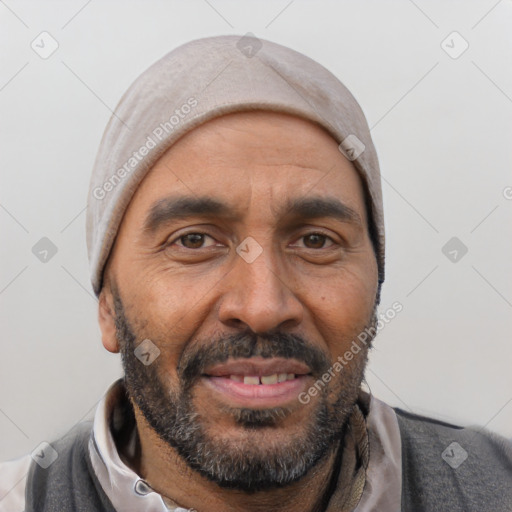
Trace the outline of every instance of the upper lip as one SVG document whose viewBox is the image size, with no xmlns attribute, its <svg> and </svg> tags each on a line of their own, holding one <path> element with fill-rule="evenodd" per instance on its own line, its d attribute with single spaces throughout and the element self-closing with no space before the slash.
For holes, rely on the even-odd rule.
<svg viewBox="0 0 512 512">
<path fill-rule="evenodd" d="M 248 359 L 242 359 L 228 360 L 227 362 L 209 367 L 204 371 L 204 375 L 222 377 L 220 376 L 237 375 L 264 376 L 282 373 L 301 375 L 306 375 L 311 373 L 311 369 L 305 364 L 295 359 L 277 358 L 270 358 L 266 359 L 259 357 L 252 357 Z"/>
</svg>

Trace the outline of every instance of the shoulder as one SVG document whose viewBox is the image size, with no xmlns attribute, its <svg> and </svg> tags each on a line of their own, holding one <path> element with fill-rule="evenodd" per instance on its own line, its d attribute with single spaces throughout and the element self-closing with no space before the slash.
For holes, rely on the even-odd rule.
<svg viewBox="0 0 512 512">
<path fill-rule="evenodd" d="M 27 497 L 40 493 L 48 493 L 46 486 L 54 487 L 67 479 L 75 477 L 77 473 L 87 463 L 88 444 L 92 430 L 92 424 L 89 420 L 75 425 L 67 434 L 51 443 L 42 443 L 38 452 L 34 452 L 34 461 L 29 470 L 27 488 Z"/>
<path fill-rule="evenodd" d="M 84 422 L 75 427 L 63 437 L 51 443 L 42 443 L 32 453 L 11 461 L 0 462 L 0 512 L 24 512 L 28 504 L 26 500 L 39 491 L 46 492 L 46 486 L 41 484 L 48 482 L 54 483 L 55 475 L 61 476 L 70 473 L 76 456 L 77 448 L 80 452 L 79 459 L 84 460 L 83 452 L 91 431 L 91 422 Z"/>
<path fill-rule="evenodd" d="M 33 460 L 29 454 L 15 460 L 4 462 L 0 462 L 0 512 L 23 512 L 25 508 L 25 492 L 28 474 L 30 466 Z"/>
<path fill-rule="evenodd" d="M 448 459 L 453 456 L 450 450 L 454 449 L 457 453 L 457 448 L 453 447 L 444 454 L 444 448 L 448 448 L 447 443 L 463 443 L 467 448 L 466 452 L 469 457 L 465 457 L 460 449 L 460 458 L 476 463 L 483 463 L 485 459 L 492 460 L 495 466 L 498 462 L 498 465 L 512 471 L 512 442 L 497 434 L 478 426 L 465 427 L 456 425 L 432 418 L 410 413 L 395 407 L 395 411 L 400 428 L 402 440 L 402 447 L 406 442 L 414 449 L 413 444 L 419 449 L 424 449 L 426 445 L 432 451 L 443 447 L 442 460 Z M 470 455 L 476 456 L 472 459 Z M 452 462 L 452 466 L 456 464 Z"/>
<path fill-rule="evenodd" d="M 424 510 L 434 510 L 433 505 L 445 509 L 449 506 L 460 508 L 462 503 L 465 511 L 482 510 L 512 510 L 512 442 L 483 428 L 473 427 L 463 427 L 411 413 L 395 408 L 400 431 L 402 453 L 403 487 L 403 499 L 408 504 Z"/>
</svg>

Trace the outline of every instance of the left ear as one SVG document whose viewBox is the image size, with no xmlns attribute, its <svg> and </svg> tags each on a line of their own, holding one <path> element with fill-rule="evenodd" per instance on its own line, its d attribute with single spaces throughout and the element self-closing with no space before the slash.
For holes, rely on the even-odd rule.
<svg viewBox="0 0 512 512">
<path fill-rule="evenodd" d="M 105 285 L 101 291 L 99 296 L 98 319 L 102 335 L 102 343 L 107 350 L 113 353 L 119 353 L 119 345 L 116 334 L 115 317 L 112 294 Z"/>
</svg>

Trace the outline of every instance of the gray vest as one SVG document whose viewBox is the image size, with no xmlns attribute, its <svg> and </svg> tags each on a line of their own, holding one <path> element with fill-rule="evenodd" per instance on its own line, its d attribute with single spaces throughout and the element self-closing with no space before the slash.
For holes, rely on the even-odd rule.
<svg viewBox="0 0 512 512">
<path fill-rule="evenodd" d="M 402 442 L 402 512 L 512 512 L 512 445 L 503 438 L 474 430 L 455 426 L 396 409 Z M 92 427 L 91 422 L 84 422 L 76 427 L 67 435 L 53 444 L 60 456 L 47 470 L 34 463 L 30 469 L 27 484 L 25 512 L 116 512 L 97 480 L 90 461 L 88 443 Z"/>
</svg>

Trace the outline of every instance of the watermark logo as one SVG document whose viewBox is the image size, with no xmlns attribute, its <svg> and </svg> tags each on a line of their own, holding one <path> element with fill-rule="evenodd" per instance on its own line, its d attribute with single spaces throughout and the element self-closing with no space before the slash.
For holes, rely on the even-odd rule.
<svg viewBox="0 0 512 512">
<path fill-rule="evenodd" d="M 58 49 L 59 45 L 56 39 L 47 32 L 43 30 L 31 43 L 31 47 L 35 53 L 39 55 L 43 59 L 47 59 Z"/>
<path fill-rule="evenodd" d="M 363 142 L 354 134 L 350 134 L 338 145 L 339 149 L 344 155 L 348 160 L 353 161 L 357 159 L 365 150 L 365 146 Z"/>
<path fill-rule="evenodd" d="M 32 459 L 38 464 L 41 468 L 46 469 L 57 460 L 58 456 L 57 452 L 50 444 L 46 442 L 42 442 L 31 454 Z"/>
<path fill-rule="evenodd" d="M 457 469 L 468 457 L 468 453 L 458 442 L 453 442 L 443 451 L 442 456 L 443 460 L 454 469 Z"/>
<path fill-rule="evenodd" d="M 248 58 L 253 58 L 259 51 L 263 47 L 261 40 L 256 37 L 253 33 L 249 32 L 239 39 L 236 45 L 240 52 Z"/>
<path fill-rule="evenodd" d="M 441 249 L 442 253 L 453 263 L 458 263 L 468 252 L 468 248 L 460 239 L 456 237 L 452 237 Z"/>
<path fill-rule="evenodd" d="M 469 48 L 469 44 L 466 39 L 464 39 L 462 35 L 456 31 L 452 31 L 441 43 L 441 48 L 453 59 L 457 59 Z"/>
<path fill-rule="evenodd" d="M 42 263 L 46 263 L 50 261 L 55 255 L 58 251 L 57 247 L 48 237 L 42 237 L 32 248 L 32 252 Z"/>
<path fill-rule="evenodd" d="M 151 365 L 154 361 L 161 353 L 158 347 L 149 339 L 145 339 L 135 348 L 134 353 L 137 358 L 146 366 Z"/>
<path fill-rule="evenodd" d="M 243 258 L 247 263 L 251 263 L 255 261 L 259 255 L 263 252 L 263 249 L 259 243 L 255 239 L 251 237 L 247 237 L 237 246 L 236 250 L 237 254 Z"/>
</svg>

